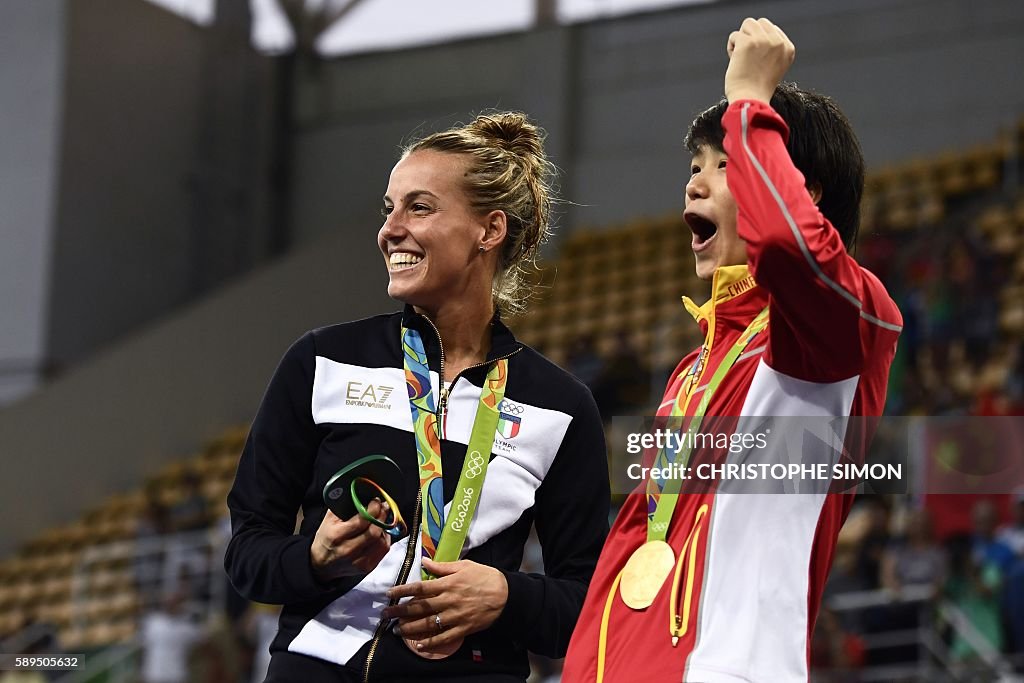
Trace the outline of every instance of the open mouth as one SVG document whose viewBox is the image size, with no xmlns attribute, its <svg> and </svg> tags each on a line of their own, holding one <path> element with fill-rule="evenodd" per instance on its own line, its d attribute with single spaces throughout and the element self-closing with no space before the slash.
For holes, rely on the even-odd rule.
<svg viewBox="0 0 1024 683">
<path fill-rule="evenodd" d="M 404 270 L 414 267 L 423 260 L 422 256 L 406 252 L 394 252 L 389 255 L 389 270 L 392 272 Z"/>
<path fill-rule="evenodd" d="M 717 234 L 717 225 L 710 220 L 696 213 L 684 213 L 684 219 L 690 228 L 693 234 L 692 247 L 694 251 L 701 251 L 707 247 Z"/>
</svg>

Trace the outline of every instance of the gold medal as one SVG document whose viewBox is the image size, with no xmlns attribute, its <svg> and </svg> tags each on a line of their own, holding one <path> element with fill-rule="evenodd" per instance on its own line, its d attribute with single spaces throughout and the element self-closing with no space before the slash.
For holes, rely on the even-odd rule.
<svg viewBox="0 0 1024 683">
<path fill-rule="evenodd" d="M 675 555 L 671 547 L 665 541 L 655 540 L 647 542 L 635 550 L 623 568 L 619 589 L 620 595 L 624 603 L 633 610 L 642 610 L 651 605 L 675 565 Z"/>
</svg>

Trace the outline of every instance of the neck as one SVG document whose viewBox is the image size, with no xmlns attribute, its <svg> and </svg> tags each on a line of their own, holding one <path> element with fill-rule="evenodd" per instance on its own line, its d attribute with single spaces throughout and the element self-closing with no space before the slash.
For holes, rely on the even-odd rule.
<svg viewBox="0 0 1024 683">
<path fill-rule="evenodd" d="M 445 356 L 445 381 L 451 381 L 460 372 L 468 366 L 484 362 L 490 349 L 491 337 L 490 324 L 494 314 L 494 305 L 488 296 L 486 303 L 445 307 L 435 310 L 414 307 L 416 311 L 430 319 L 439 333 Z"/>
</svg>

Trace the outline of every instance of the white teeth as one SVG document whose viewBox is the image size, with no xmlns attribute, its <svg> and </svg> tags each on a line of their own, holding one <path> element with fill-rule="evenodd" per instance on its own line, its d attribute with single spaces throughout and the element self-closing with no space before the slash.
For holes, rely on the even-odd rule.
<svg viewBox="0 0 1024 683">
<path fill-rule="evenodd" d="M 390 253 L 389 262 L 392 267 L 410 267 L 415 265 L 421 261 L 422 257 L 414 254 L 402 252 L 395 252 L 391 254 Z"/>
</svg>

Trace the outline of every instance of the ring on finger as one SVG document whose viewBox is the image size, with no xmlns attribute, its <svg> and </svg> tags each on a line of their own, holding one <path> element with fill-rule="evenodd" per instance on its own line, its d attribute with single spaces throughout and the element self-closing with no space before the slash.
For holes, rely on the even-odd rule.
<svg viewBox="0 0 1024 683">
<path fill-rule="evenodd" d="M 440 634 L 444 629 L 441 618 L 440 613 L 436 613 L 434 618 L 434 622 L 437 630 Z"/>
</svg>

